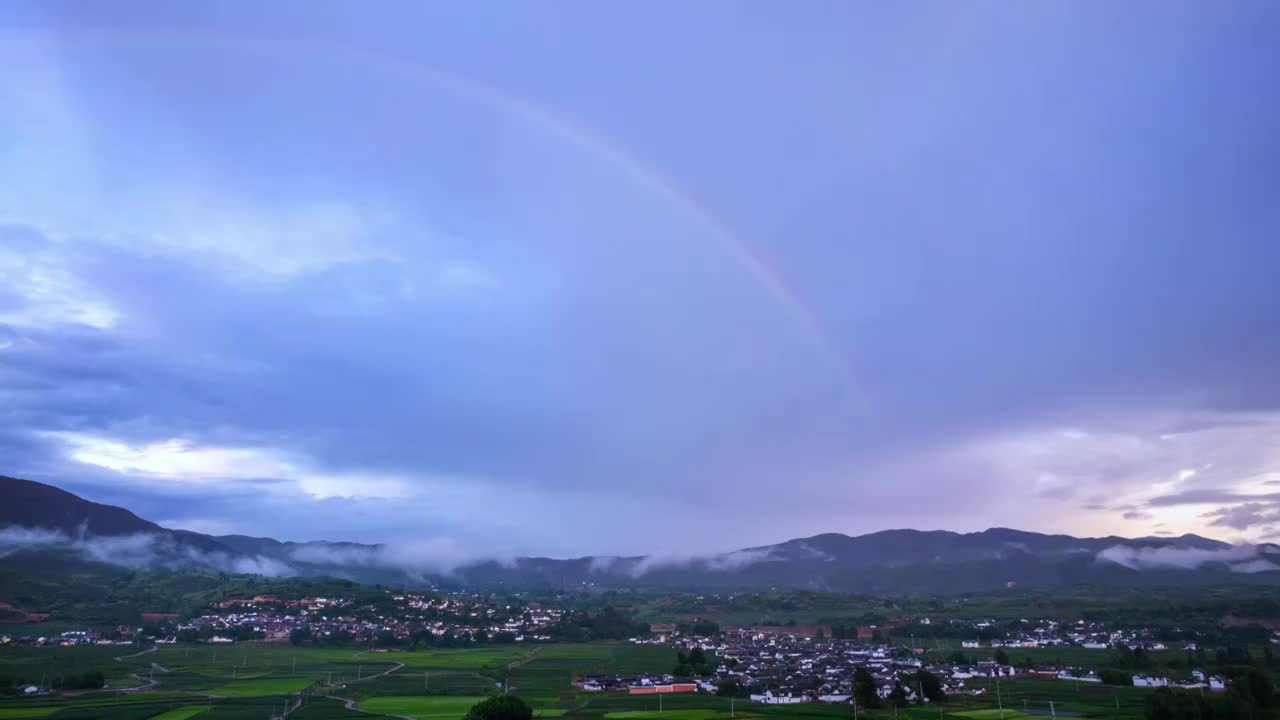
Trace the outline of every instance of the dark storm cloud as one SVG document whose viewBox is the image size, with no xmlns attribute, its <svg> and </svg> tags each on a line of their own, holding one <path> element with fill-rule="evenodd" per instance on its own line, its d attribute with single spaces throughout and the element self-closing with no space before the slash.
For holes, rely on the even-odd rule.
<svg viewBox="0 0 1280 720">
<path fill-rule="evenodd" d="M 1280 412 L 1277 205 L 1276 13 L 1265 8 L 1180 7 L 1156 18 L 1121 7 L 1028 6 L 999 12 L 939 6 L 920 16 L 891 8 L 808 6 L 744 16 L 716 3 L 680 10 L 582 6 L 562 17 L 517 7 L 500 50 L 490 44 L 492 19 L 441 7 L 390 8 L 337 21 L 262 8 L 251 17 L 175 6 L 120 19 L 90 6 L 35 5 L 0 60 L 42 73 L 1 74 L 0 87 L 28 112 L 0 118 L 0 133 L 19 141 L 4 174 L 25 180 L 0 205 L 0 445 L 18 470 L 167 522 L 233 525 L 313 538 L 318 524 L 370 540 L 379 531 L 510 538 L 583 552 L 672 550 L 641 537 L 681 526 L 692 542 L 743 545 L 828 529 L 1006 524 L 1009 513 L 1060 530 L 1137 527 L 1182 504 L 1220 505 L 1205 524 L 1247 530 L 1262 520 L 1237 506 L 1280 499 L 1239 489 L 1280 462 L 1265 438 Z M 730 517 L 776 507 L 776 519 L 744 529 Z M 214 31 L 248 39 L 237 54 L 203 40 Z M 541 528 L 552 513 L 580 519 L 551 540 Z M 554 52 L 536 41 L 550 22 L 568 40 Z M 367 55 L 427 69 L 390 75 Z M 452 28 L 424 44 L 420 28 Z M 483 528 L 463 518 L 482 506 Z"/>
</svg>

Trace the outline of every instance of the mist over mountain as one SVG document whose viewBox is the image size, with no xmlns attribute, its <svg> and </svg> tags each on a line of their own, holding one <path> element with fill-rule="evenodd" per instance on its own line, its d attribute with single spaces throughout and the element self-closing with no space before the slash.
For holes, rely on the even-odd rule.
<svg viewBox="0 0 1280 720">
<path fill-rule="evenodd" d="M 283 542 L 270 538 L 239 535 L 214 536 L 164 528 L 119 507 L 94 503 L 49 485 L 0 476 L 0 562 L 28 561 L 37 554 L 140 568 L 197 569 L 279 576 L 334 576 L 368 583 L 511 588 L 562 587 L 634 588 L 702 591 L 789 589 L 901 592 L 962 592 L 1004 587 L 1049 587 L 1088 583 L 1100 585 L 1254 583 L 1280 584 L 1280 549 L 1273 545 L 1234 545 L 1198 536 L 1126 538 L 1119 537 L 1081 538 L 998 528 L 972 533 L 894 529 L 857 536 L 827 533 L 723 553 L 679 555 L 492 558 L 475 555 L 451 543 L 435 540 L 416 543 Z"/>
</svg>

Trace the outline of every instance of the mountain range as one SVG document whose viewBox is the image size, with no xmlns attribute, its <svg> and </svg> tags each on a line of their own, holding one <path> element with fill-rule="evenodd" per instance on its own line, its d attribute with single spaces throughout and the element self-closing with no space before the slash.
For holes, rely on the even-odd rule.
<svg viewBox="0 0 1280 720">
<path fill-rule="evenodd" d="M 889 530 L 858 536 L 828 533 L 724 553 L 625 557 L 589 556 L 567 559 L 527 557 L 451 562 L 427 545 L 330 542 L 290 542 L 240 535 L 216 536 L 161 527 L 123 508 L 95 503 L 50 485 L 0 475 L 0 563 L 31 562 L 36 555 L 73 556 L 82 561 L 173 570 L 197 569 L 266 575 L 333 576 L 368 583 L 509 588 L 580 587 L 709 591 L 789 589 L 892 592 L 967 592 L 1006 587 L 1048 587 L 1085 584 L 1110 585 L 1171 585 L 1243 583 L 1280 584 L 1280 547 L 1273 545 L 1234 545 L 1198 536 L 1125 538 L 1119 537 L 1085 538 L 994 528 L 979 532 Z"/>
</svg>

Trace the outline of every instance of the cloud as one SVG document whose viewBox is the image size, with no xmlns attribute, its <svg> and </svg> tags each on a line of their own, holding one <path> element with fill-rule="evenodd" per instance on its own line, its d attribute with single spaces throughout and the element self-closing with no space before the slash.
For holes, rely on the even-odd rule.
<svg viewBox="0 0 1280 720">
<path fill-rule="evenodd" d="M 1268 560 L 1261 558 L 1238 563 L 1232 565 L 1231 569 L 1236 572 L 1246 573 L 1253 574 L 1251 573 L 1266 572 L 1276 570 L 1280 570 L 1280 566 Z"/>
<path fill-rule="evenodd" d="M 311 543 L 292 548 L 289 553 L 291 558 L 299 562 L 354 568 L 376 568 L 400 571 L 412 578 L 419 579 L 432 575 L 451 574 L 457 569 L 490 560 L 509 561 L 509 556 L 492 553 L 482 553 L 466 548 L 449 538 L 431 538 L 410 542 L 394 543 L 371 546 L 360 546 L 347 544 Z"/>
<path fill-rule="evenodd" d="M 625 559 L 615 556 L 600 555 L 591 557 L 588 566 L 589 571 L 593 573 L 606 573 L 621 563 L 625 562 Z"/>
<path fill-rule="evenodd" d="M 1204 514 L 1204 516 L 1213 518 L 1210 525 L 1228 527 L 1242 530 L 1280 520 L 1280 503 L 1266 503 L 1253 502 L 1240 505 L 1220 508 Z"/>
<path fill-rule="evenodd" d="M 413 579 L 452 574 L 456 569 L 489 561 L 511 564 L 511 555 L 469 549 L 449 538 L 435 538 L 371 546 L 342 543 L 308 543 L 291 547 L 286 558 L 206 550 L 192 545 L 167 534 L 147 533 L 113 536 L 92 535 L 82 531 L 73 535 L 50 529 L 11 526 L 0 529 L 0 558 L 23 551 L 53 550 L 71 552 L 84 559 L 132 568 L 158 568 L 177 569 L 195 567 L 227 572 L 273 576 L 293 576 L 299 574 L 298 564 L 322 565 L 330 572 L 376 569 L 398 571 Z"/>
<path fill-rule="evenodd" d="M 1181 505 L 1218 504 L 1254 501 L 1275 501 L 1280 500 L 1280 493 L 1246 494 L 1230 490 L 1210 489 L 1196 489 L 1174 494 L 1162 495 L 1149 499 L 1147 504 L 1153 507 Z"/>
<path fill-rule="evenodd" d="M 1225 564 L 1234 572 L 1252 573 L 1270 570 L 1280 570 L 1280 567 L 1259 556 L 1258 547 L 1251 545 L 1238 545 L 1223 549 L 1206 549 L 1166 546 L 1160 547 L 1140 547 L 1117 545 L 1101 550 L 1096 557 L 1097 561 L 1114 563 L 1135 570 L 1179 569 L 1189 570 L 1197 569 L 1209 564 Z"/>
<path fill-rule="evenodd" d="M 190 482 L 235 481 L 263 486 L 290 484 L 314 498 L 403 498 L 412 494 L 411 485 L 402 478 L 364 473 L 327 473 L 308 468 L 303 462 L 271 448 L 212 446 L 198 446 L 185 439 L 173 438 L 141 445 L 134 445 L 84 433 L 56 432 L 44 434 L 69 446 L 69 457 L 77 462 L 105 468 L 126 475 Z"/>
<path fill-rule="evenodd" d="M 142 533 L 116 536 L 100 536 L 80 532 L 73 536 L 54 530 L 10 526 L 0 529 L 0 557 L 24 551 L 56 550 L 74 553 L 83 559 L 134 568 L 159 567 L 177 569 L 194 566 L 227 572 L 273 576 L 292 576 L 297 572 L 286 563 L 268 557 L 244 555 L 205 550 L 177 540 L 171 535 Z"/>
<path fill-rule="evenodd" d="M 0 193 L 0 449 L 11 468 L 179 521 L 194 501 L 257 534 L 386 540 L 380 533 L 515 538 L 532 552 L 683 553 L 774 542 L 819 530 L 859 532 L 909 524 L 971 529 L 1006 523 L 1085 534 L 1125 528 L 1120 512 L 1146 512 L 1180 530 L 1203 530 L 1213 519 L 1145 499 L 1215 489 L 1249 496 L 1249 474 L 1275 467 L 1279 298 L 1271 269 L 1280 265 L 1268 165 L 1240 159 L 1275 156 L 1275 103 L 1256 102 L 1238 69 L 1267 66 L 1265 43 L 1228 42 L 1239 18 L 1207 2 L 1135 38 L 1086 14 L 1047 22 L 1036 4 L 1024 4 L 1003 23 L 969 23 L 973 42 L 951 43 L 952 10 L 924 23 L 838 3 L 838 24 L 857 36 L 832 38 L 830 13 L 787 13 L 799 31 L 769 47 L 745 41 L 778 25 L 778 16 L 736 17 L 727 32 L 698 33 L 714 16 L 708 5 L 676 24 L 661 11 L 637 22 L 669 31 L 671 52 L 655 58 L 589 12 L 572 18 L 565 52 L 548 54 L 535 40 L 564 18 L 530 13 L 530 31 L 485 54 L 412 36 L 420 27 L 481 29 L 479 15 L 399 23 L 364 12 L 355 25 L 380 27 L 376 40 L 342 36 L 354 56 L 387 54 L 491 80 L 510 102 L 336 55 L 299 49 L 353 25 L 342 11 L 275 28 L 272 18 L 224 13 L 216 19 L 250 45 L 263 32 L 262 52 L 234 54 L 209 38 L 199 4 L 167 3 L 119 20 L 121 32 L 85 44 L 73 16 L 15 18 L 0 49 L 0 94 L 25 112 L 0 114 L 6 193 Z M 1054 75 L 1055 92 L 1028 103 L 1029 79 L 1061 67 L 1060 48 L 1085 39 L 1098 52 Z M 857 100 L 814 91 L 849 82 L 889 101 L 870 114 Z M 763 94 L 751 79 L 781 68 L 805 68 Z M 121 447 L 64 447 L 44 433 L 71 433 Z M 1206 59 L 1199 73 L 1168 79 L 1167 68 L 1188 55 Z M 1162 133 L 1149 133 L 1153 81 L 1161 87 Z M 134 27 L 164 27 L 176 42 L 144 43 Z M 530 57 L 561 83 L 529 84 Z M 709 46 L 725 63 L 689 63 L 692 52 Z M 600 93 L 602 77 L 640 92 Z M 380 497 L 335 510 L 330 499 Z M 954 78 L 984 78 L 976 95 Z M 240 108 L 233 122 L 208 108 Z M 236 66 L 236 83 L 210 69 Z M 567 131 L 545 117 L 576 117 Z M 815 201 L 813 186 L 840 190 Z M 598 43 L 637 51 L 598 53 Z M 609 122 L 599 140 L 590 119 Z"/>
<path fill-rule="evenodd" d="M 771 548 L 737 550 L 732 552 L 706 555 L 684 554 L 670 554 L 650 555 L 642 558 L 630 568 L 629 573 L 632 577 L 639 577 L 655 571 L 670 569 L 700 568 L 713 572 L 734 572 L 758 563 L 777 561 L 781 560 Z"/>
<path fill-rule="evenodd" d="M 1122 518 L 1130 520 L 1147 520 L 1153 517 L 1150 513 L 1134 510 L 1130 510 L 1123 513 Z"/>
</svg>

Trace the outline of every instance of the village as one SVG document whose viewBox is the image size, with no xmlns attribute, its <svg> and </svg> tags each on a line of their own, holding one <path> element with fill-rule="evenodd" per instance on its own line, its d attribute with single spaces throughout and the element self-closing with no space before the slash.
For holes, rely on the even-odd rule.
<svg viewBox="0 0 1280 720">
<path fill-rule="evenodd" d="M 633 639 L 638 643 L 666 642 L 715 660 L 703 677 L 607 675 L 595 672 L 579 676 L 577 686 L 584 691 L 636 694 L 659 694 L 703 691 L 720 694 L 739 689 L 748 690 L 750 701 L 764 704 L 829 703 L 854 703 L 856 678 L 861 672 L 879 701 L 888 701 L 896 695 L 906 702 L 927 702 L 948 695 L 984 695 L 991 692 L 992 681 L 1023 677 L 1098 684 L 1104 680 L 1094 668 L 1045 666 L 1016 667 L 999 651 L 1005 648 L 1070 647 L 1104 650 L 1119 645 L 1134 650 L 1158 651 L 1168 649 L 1164 643 L 1144 639 L 1150 632 L 1113 630 L 1081 622 L 1067 629 L 1055 621 L 1043 621 L 1021 636 L 988 641 L 961 641 L 962 648 L 991 650 L 990 658 L 953 661 L 929 660 L 924 648 L 857 639 L 829 639 L 831 628 L 728 628 L 717 636 L 684 636 L 671 624 L 651 625 L 652 637 Z M 1181 680 L 1155 674 L 1134 674 L 1124 683 L 1139 687 L 1170 687 L 1222 692 L 1228 686 L 1227 678 L 1194 670 Z M 924 689 L 924 678 L 935 678 L 937 687 L 932 693 Z M 1196 651 L 1195 643 L 1188 643 L 1184 649 Z"/>
<path fill-rule="evenodd" d="M 654 623 L 628 639 L 633 643 L 668 645 L 680 655 L 670 674 L 630 675 L 585 671 L 574 682 L 581 691 L 638 695 L 703 692 L 744 697 L 762 704 L 853 702 L 860 681 L 864 699 L 873 687 L 877 700 L 927 701 L 948 695 L 986 695 L 1000 679 L 1027 677 L 1085 683 L 1120 683 L 1143 687 L 1176 687 L 1220 692 L 1228 681 L 1191 666 L 1175 677 L 1150 670 L 1128 672 L 1117 679 L 1116 670 L 1051 661 L 1055 649 L 1072 648 L 1098 651 L 1095 664 L 1107 663 L 1111 651 L 1124 648 L 1137 655 L 1170 650 L 1151 630 L 1108 627 L 1104 622 L 1041 620 L 998 623 L 992 620 L 895 619 L 880 626 L 727 626 Z M 172 613 L 143 613 L 141 626 L 121 626 L 109 631 L 70 630 L 51 636 L 0 635 L 0 644 L 49 646 L 172 643 L 363 645 L 378 653 L 429 647 L 462 647 L 484 644 L 557 642 L 567 611 L 535 603 L 513 604 L 474 594 L 389 593 L 369 603 L 341 597 L 282 598 L 272 595 L 227 598 L 211 604 L 204 613 L 184 620 Z M 1177 646 L 1192 660 L 1198 648 L 1192 641 Z M 1025 650 L 1046 649 L 1043 660 L 1032 662 Z M 1016 662 L 1009 657 L 1010 649 L 1025 652 Z M 973 639 L 955 638 L 971 631 Z"/>
<path fill-rule="evenodd" d="M 119 626 L 111 630 L 73 630 L 54 635 L 2 635 L 0 644 L 29 645 L 96 645 L 129 644 L 143 641 L 165 644 L 181 642 L 203 642 L 216 644 L 251 643 L 375 644 L 383 649 L 404 646 L 447 646 L 489 642 L 504 643 L 554 640 L 546 631 L 561 620 L 562 610 L 535 605 L 517 606 L 490 603 L 480 596 L 396 594 L 379 603 L 357 604 L 352 599 L 316 597 L 285 599 L 270 595 L 225 599 L 212 604 L 204 614 L 183 621 L 173 613 L 143 613 L 141 626 Z"/>
</svg>

